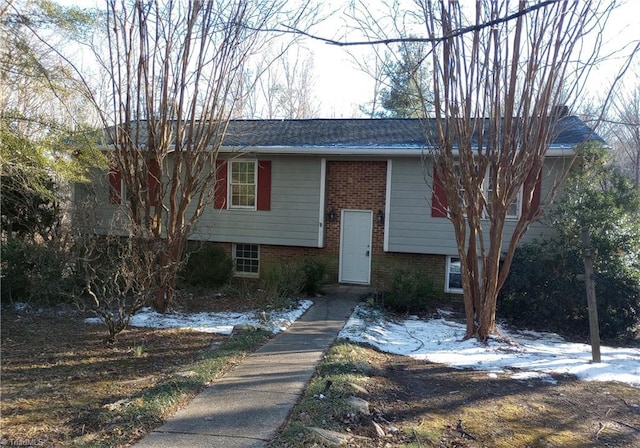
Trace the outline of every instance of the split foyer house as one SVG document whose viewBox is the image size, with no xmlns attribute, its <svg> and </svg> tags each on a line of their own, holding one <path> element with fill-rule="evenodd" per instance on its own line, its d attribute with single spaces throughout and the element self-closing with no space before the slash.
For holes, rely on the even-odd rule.
<svg viewBox="0 0 640 448">
<path fill-rule="evenodd" d="M 191 235 L 191 239 L 221 244 L 235 261 L 235 273 L 240 276 L 259 277 L 262 268 L 270 264 L 309 258 L 317 259 L 326 265 L 332 281 L 364 285 L 384 283 L 395 270 L 420 270 L 446 293 L 460 293 L 459 264 L 452 225 L 447 217 L 445 194 L 434 183 L 434 169 L 425 141 L 425 121 L 417 119 L 312 119 L 308 120 L 231 120 L 218 158 L 215 202 L 210 204 Z M 545 196 L 579 144 L 599 138 L 576 116 L 562 117 L 549 149 L 541 182 L 537 185 L 536 200 Z M 120 180 L 104 173 L 104 187 L 99 194 L 101 203 L 98 219 L 106 224 L 121 205 L 120 185 L 106 185 Z M 533 223 L 524 240 L 529 240 L 546 232 L 543 223 Z M 521 205 L 518 200 L 511 208 L 512 222 L 519 217 Z"/>
</svg>

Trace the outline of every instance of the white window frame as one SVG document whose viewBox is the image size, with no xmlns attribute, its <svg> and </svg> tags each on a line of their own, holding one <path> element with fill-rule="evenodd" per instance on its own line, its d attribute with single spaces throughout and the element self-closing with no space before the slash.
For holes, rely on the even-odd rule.
<svg viewBox="0 0 640 448">
<path fill-rule="evenodd" d="M 258 190 L 258 164 L 257 160 L 246 159 L 230 160 L 228 166 L 228 195 L 227 202 L 229 205 L 229 209 L 257 210 Z M 245 183 L 233 183 L 233 166 L 238 163 L 253 164 L 253 171 L 254 169 L 253 177 L 254 181 L 253 184 Z M 234 185 L 242 186 L 253 185 L 254 188 L 253 205 L 244 205 L 234 204 L 233 199 L 234 198 L 233 189 Z"/>
<path fill-rule="evenodd" d="M 461 269 L 460 258 L 457 256 L 446 256 L 445 283 L 445 292 L 447 293 L 460 294 L 464 293 L 462 287 L 458 288 L 452 288 L 450 285 L 450 275 L 454 272 L 451 272 L 452 265 L 455 263 L 455 259 L 460 265 L 460 276 L 461 274 Z"/>
<path fill-rule="evenodd" d="M 260 246 L 256 244 L 238 243 L 233 243 L 232 247 L 232 251 L 233 267 L 234 276 L 241 277 L 258 278 L 260 271 Z M 238 271 L 238 263 L 237 263 L 239 259 L 252 261 L 254 259 L 257 263 L 255 272 L 247 271 Z M 237 252 L 240 246 L 251 246 L 256 248 L 256 258 L 248 257 L 238 257 Z"/>
</svg>

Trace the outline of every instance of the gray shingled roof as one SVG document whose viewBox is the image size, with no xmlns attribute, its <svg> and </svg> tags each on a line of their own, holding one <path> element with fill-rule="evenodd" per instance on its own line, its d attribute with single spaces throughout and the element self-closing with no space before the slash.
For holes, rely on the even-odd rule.
<svg viewBox="0 0 640 448">
<path fill-rule="evenodd" d="M 425 125 L 432 125 L 433 121 L 417 119 L 308 119 L 304 120 L 231 120 L 224 142 L 225 147 L 277 147 L 372 148 L 424 148 L 426 140 L 425 135 Z M 552 146 L 559 147 L 572 147 L 587 140 L 604 141 L 578 118 L 574 116 L 568 116 L 560 119 Z"/>
<path fill-rule="evenodd" d="M 223 144 L 231 146 L 284 146 L 365 147 L 392 147 L 425 146 L 425 125 L 430 125 L 434 122 L 417 119 L 310 119 L 306 120 L 232 120 Z M 587 140 L 604 141 L 577 117 L 569 116 L 561 119 L 557 128 L 557 134 L 553 141 L 552 145 L 572 147 Z"/>
</svg>

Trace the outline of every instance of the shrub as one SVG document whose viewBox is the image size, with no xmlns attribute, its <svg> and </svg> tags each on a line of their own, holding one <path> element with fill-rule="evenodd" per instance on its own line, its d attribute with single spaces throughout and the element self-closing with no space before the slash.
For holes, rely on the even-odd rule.
<svg viewBox="0 0 640 448">
<path fill-rule="evenodd" d="M 233 262 L 230 256 L 219 246 L 209 243 L 205 243 L 189 249 L 185 257 L 186 261 L 181 268 L 180 273 L 180 278 L 186 285 L 210 288 L 217 287 L 228 283 L 231 278 L 233 270 Z"/>
<path fill-rule="evenodd" d="M 326 269 L 325 265 L 316 260 L 307 258 L 302 261 L 301 268 L 304 278 L 302 289 L 303 292 L 314 294 L 320 291 L 320 286 L 324 279 Z"/>
<path fill-rule="evenodd" d="M 305 285 L 305 278 L 303 270 L 299 263 L 280 263 L 269 265 L 263 269 L 262 275 L 260 281 L 260 289 L 261 299 L 267 301 L 270 306 L 277 309 L 287 308 L 293 301 L 299 297 Z"/>
<path fill-rule="evenodd" d="M 389 289 L 382 292 L 378 297 L 378 304 L 384 308 L 397 312 L 417 313 L 430 311 L 434 304 L 436 296 L 436 290 L 433 282 L 430 277 L 418 270 L 409 270 L 397 269 L 392 274 Z"/>
<path fill-rule="evenodd" d="M 143 307 L 151 303 L 155 290 L 153 286 L 158 275 L 157 248 L 154 243 L 142 238 L 130 237 L 126 238 L 112 237 L 100 238 L 90 237 L 78 242 L 76 249 L 78 255 L 77 268 L 85 282 L 76 294 L 76 303 L 81 308 L 92 312 L 102 321 L 108 332 L 105 342 L 109 344 L 115 342 L 117 335 L 129 325 L 131 317 Z"/>
<path fill-rule="evenodd" d="M 582 255 L 581 230 L 585 228 L 589 229 L 594 257 L 595 282 L 600 332 L 603 339 L 621 339 L 632 335 L 640 317 L 640 194 L 622 173 L 608 161 L 608 153 L 596 148 L 580 149 L 577 169 L 572 172 L 563 188 L 563 197 L 546 215 L 558 236 L 523 246 L 516 251 L 509 276 L 501 292 L 498 312 L 515 323 L 533 328 L 547 329 L 582 338 L 589 332 L 585 283 L 582 279 L 584 270 Z"/>
<path fill-rule="evenodd" d="M 46 241 L 42 243 L 27 242 L 21 239 L 13 239 L 3 243 L 1 248 L 2 254 L 2 286 L 1 291 L 2 301 L 20 301 L 42 305 L 49 305 L 66 301 L 72 296 L 77 279 L 73 267 L 73 260 L 68 251 L 55 241 Z"/>
<path fill-rule="evenodd" d="M 499 316 L 520 327 L 557 332 L 571 337 L 586 338 L 589 334 L 589 325 L 585 283 L 583 277 L 584 267 L 580 251 L 566 246 L 556 240 L 549 239 L 524 245 L 516 250 L 509 276 L 500 293 L 498 308 Z M 637 280 L 626 275 L 622 271 L 604 270 L 596 273 L 595 281 L 600 333 L 602 339 L 621 339 L 633 336 L 634 328 L 640 316 L 640 285 Z"/>
</svg>

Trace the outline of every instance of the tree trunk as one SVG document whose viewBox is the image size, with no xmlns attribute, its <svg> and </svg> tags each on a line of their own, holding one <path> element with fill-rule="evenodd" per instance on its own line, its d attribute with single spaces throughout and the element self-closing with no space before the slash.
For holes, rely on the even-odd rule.
<svg viewBox="0 0 640 448">
<path fill-rule="evenodd" d="M 478 339 L 484 343 L 488 340 L 489 335 L 495 332 L 495 316 L 497 295 L 497 291 L 495 289 L 492 293 L 488 292 L 484 298 L 482 308 L 478 311 L 479 319 L 479 325 L 477 331 Z"/>
<path fill-rule="evenodd" d="M 165 239 L 160 241 L 160 245 L 164 246 L 159 256 L 159 261 L 158 278 L 156 294 L 156 308 L 159 312 L 164 313 L 170 310 L 173 304 L 175 293 L 178 274 L 184 246 L 186 240 L 182 236 L 174 239 Z"/>
</svg>

